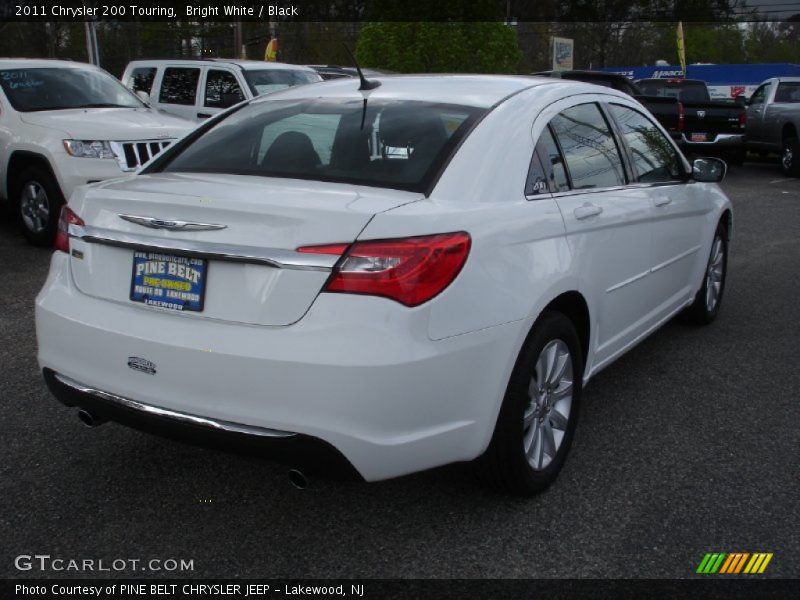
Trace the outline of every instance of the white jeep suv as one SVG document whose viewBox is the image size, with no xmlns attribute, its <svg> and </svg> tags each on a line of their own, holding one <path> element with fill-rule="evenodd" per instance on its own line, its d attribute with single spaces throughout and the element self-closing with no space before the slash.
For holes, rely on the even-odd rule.
<svg viewBox="0 0 800 600">
<path fill-rule="evenodd" d="M 0 197 L 9 200 L 25 235 L 32 243 L 47 244 L 53 240 L 61 207 L 77 186 L 121 176 L 134 171 L 195 126 L 190 121 L 163 114 L 149 108 L 108 73 L 91 65 L 68 61 L 17 59 L 0 59 Z"/>
</svg>

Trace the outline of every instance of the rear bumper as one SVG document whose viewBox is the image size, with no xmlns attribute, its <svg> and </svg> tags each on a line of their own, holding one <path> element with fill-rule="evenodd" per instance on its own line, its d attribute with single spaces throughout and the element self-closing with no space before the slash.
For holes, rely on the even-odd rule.
<svg viewBox="0 0 800 600">
<path fill-rule="evenodd" d="M 694 142 L 687 138 L 685 133 L 679 134 L 679 138 L 676 140 L 684 150 L 699 152 L 718 150 L 725 151 L 734 151 L 744 149 L 745 134 L 718 134 L 714 140 L 705 142 Z"/>
<path fill-rule="evenodd" d="M 330 444 L 312 437 L 289 432 L 249 426 L 159 408 L 92 388 L 63 376 L 46 367 L 42 372 L 48 389 L 64 406 L 81 408 L 104 421 L 113 421 L 139 430 L 184 442 L 206 446 L 227 451 L 234 451 L 264 456 L 310 472 L 317 472 L 344 479 L 363 480 L 359 473 L 347 459 Z"/>
<path fill-rule="evenodd" d="M 163 410 L 246 427 L 296 433 L 299 439 L 314 438 L 336 449 L 366 481 L 385 479 L 457 461 L 471 460 L 481 454 L 488 444 L 516 355 L 532 323 L 527 319 L 433 342 L 428 335 L 429 306 L 408 309 L 386 299 L 338 294 L 321 294 L 301 321 L 289 327 L 255 326 L 198 318 L 86 296 L 73 283 L 67 254 L 55 251 L 47 280 L 35 303 L 39 365 L 87 388 Z M 112 420 L 140 422 L 132 410 L 118 411 L 101 396 L 90 394 L 73 403 L 103 415 L 113 408 Z M 152 362 L 153 373 L 143 372 L 128 365 L 139 360 Z M 286 446 L 285 459 L 292 459 L 293 443 L 283 439 L 272 445 Z M 61 399 L 66 393 L 56 385 L 54 393 Z M 204 433 L 181 427 L 181 434 Z"/>
</svg>

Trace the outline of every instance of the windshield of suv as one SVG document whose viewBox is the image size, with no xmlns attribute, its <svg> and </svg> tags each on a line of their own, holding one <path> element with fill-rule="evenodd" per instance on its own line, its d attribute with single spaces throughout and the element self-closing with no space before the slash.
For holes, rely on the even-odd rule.
<svg viewBox="0 0 800 600">
<path fill-rule="evenodd" d="M 144 104 L 118 81 L 103 71 L 80 68 L 20 68 L 0 70 L 0 85 L 15 110 L 22 112 L 84 108 L 124 107 L 125 108 L 143 108 Z"/>
<path fill-rule="evenodd" d="M 243 71 L 245 79 L 250 87 L 253 95 L 261 95 L 273 92 L 290 87 L 322 81 L 321 76 L 315 72 L 311 72 L 300 70 L 287 70 L 275 69 L 253 70 L 247 69 Z"/>
<path fill-rule="evenodd" d="M 337 182 L 414 191 L 425 191 L 475 122 L 486 110 L 481 108 L 416 101 L 373 99 L 367 103 L 359 99 L 301 99 L 251 103 L 230 114 L 193 139 L 189 138 L 162 161 L 154 163 L 151 171 L 234 174 Z"/>
</svg>

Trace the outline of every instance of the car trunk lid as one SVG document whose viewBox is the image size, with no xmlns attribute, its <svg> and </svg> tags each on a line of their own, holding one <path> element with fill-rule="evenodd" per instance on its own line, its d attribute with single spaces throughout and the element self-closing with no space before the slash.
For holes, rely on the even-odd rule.
<svg viewBox="0 0 800 600">
<path fill-rule="evenodd" d="M 296 248 L 306 245 L 354 241 L 373 215 L 418 199 L 422 195 L 409 192 L 318 182 L 229 175 L 182 174 L 156 174 L 100 185 L 75 196 L 69 206 L 83 219 L 85 226 L 71 226 L 71 267 L 76 286 L 85 294 L 150 310 L 158 310 L 190 317 L 271 326 L 290 325 L 304 316 L 327 280 L 337 257 L 296 253 Z"/>
</svg>

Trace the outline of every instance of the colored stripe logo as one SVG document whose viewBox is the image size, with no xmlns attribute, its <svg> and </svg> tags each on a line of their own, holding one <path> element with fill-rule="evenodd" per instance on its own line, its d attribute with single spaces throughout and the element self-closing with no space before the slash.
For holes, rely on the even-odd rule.
<svg viewBox="0 0 800 600">
<path fill-rule="evenodd" d="M 773 553 L 706 553 L 696 571 L 697 574 L 763 574 L 773 556 Z"/>
</svg>

